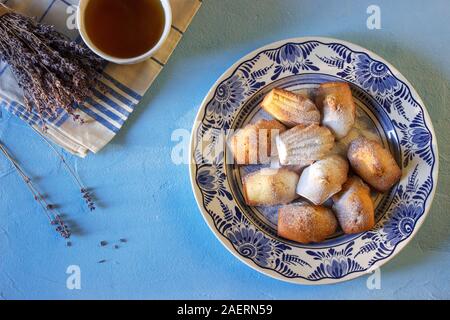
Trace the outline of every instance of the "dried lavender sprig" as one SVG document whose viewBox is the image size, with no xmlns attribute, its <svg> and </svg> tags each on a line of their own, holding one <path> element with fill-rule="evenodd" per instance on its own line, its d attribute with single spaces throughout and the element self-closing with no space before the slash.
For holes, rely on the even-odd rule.
<svg viewBox="0 0 450 320">
<path fill-rule="evenodd" d="M 0 149 L 4 155 L 11 163 L 19 174 L 33 195 L 34 199 L 40 204 L 47 216 L 52 226 L 56 226 L 55 229 L 63 238 L 68 239 L 71 235 L 71 231 L 61 218 L 61 214 L 57 210 L 54 205 L 48 203 L 43 195 L 36 189 L 31 180 L 25 173 L 18 163 L 12 157 L 8 152 L 2 143 L 0 141 Z"/>
<path fill-rule="evenodd" d="M 55 30 L 53 27 L 38 23 L 33 19 L 11 11 L 0 17 L 0 59 L 8 63 L 19 85 L 23 89 L 25 105 L 29 111 L 33 111 L 42 119 L 56 115 L 59 109 L 63 109 L 80 123 L 82 119 L 74 111 L 75 106 L 84 102 L 92 93 L 93 88 L 102 87 L 102 68 L 105 62 L 89 50 L 85 45 L 74 42 Z"/>
<path fill-rule="evenodd" d="M 59 158 L 62 162 L 65 167 L 74 181 L 78 186 L 81 193 L 83 199 L 86 203 L 90 211 L 95 211 L 96 207 L 91 194 L 81 181 L 71 166 L 67 162 L 63 156 L 54 146 L 40 131 L 29 124 L 29 125 L 47 144 Z"/>
</svg>

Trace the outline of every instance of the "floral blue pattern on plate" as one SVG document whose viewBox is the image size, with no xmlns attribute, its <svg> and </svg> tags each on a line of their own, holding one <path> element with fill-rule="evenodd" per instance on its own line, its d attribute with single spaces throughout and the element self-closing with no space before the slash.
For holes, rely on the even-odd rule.
<svg viewBox="0 0 450 320">
<path fill-rule="evenodd" d="M 278 279 L 303 284 L 323 284 L 348 280 L 367 273 L 380 266 L 397 254 L 411 239 L 423 222 L 431 205 L 437 181 L 438 165 L 438 154 L 436 140 L 431 121 L 422 101 L 414 89 L 396 69 L 377 55 L 361 47 L 344 41 L 326 38 L 297 38 L 271 44 L 255 51 L 240 60 L 220 77 L 206 97 L 199 111 L 192 131 L 190 172 L 193 190 L 200 209 L 207 223 L 222 243 L 237 257 L 250 266 L 263 273 Z M 225 161 L 229 155 L 222 134 L 240 126 L 258 111 L 260 101 L 269 90 L 276 86 L 291 88 L 308 84 L 315 85 L 325 81 L 345 81 L 349 83 L 358 105 L 375 118 L 381 138 L 397 159 L 402 169 L 402 180 L 377 202 L 377 223 L 373 230 L 356 235 L 341 235 L 319 244 L 303 245 L 277 237 L 275 229 L 243 202 L 235 169 Z"/>
</svg>

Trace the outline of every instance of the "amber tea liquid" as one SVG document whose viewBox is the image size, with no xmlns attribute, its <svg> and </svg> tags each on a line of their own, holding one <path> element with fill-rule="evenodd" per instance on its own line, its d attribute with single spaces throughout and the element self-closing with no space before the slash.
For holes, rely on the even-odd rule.
<svg viewBox="0 0 450 320">
<path fill-rule="evenodd" d="M 155 46 L 163 33 L 165 22 L 164 8 L 159 0 L 90 0 L 86 7 L 84 20 L 87 34 L 95 46 L 103 52 L 111 56 L 119 58 L 131 58 L 139 56 L 145 53 Z"/>
</svg>

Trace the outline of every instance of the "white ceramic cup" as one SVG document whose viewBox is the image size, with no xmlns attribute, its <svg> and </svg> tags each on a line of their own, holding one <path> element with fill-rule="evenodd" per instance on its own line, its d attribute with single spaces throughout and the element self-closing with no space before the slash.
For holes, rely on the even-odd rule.
<svg viewBox="0 0 450 320">
<path fill-rule="evenodd" d="M 77 25 L 82 38 L 86 45 L 95 53 L 104 59 L 111 62 L 119 64 L 132 64 L 136 63 L 141 62 L 149 58 L 161 47 L 167 38 L 169 34 L 171 28 L 172 20 L 172 13 L 170 4 L 168 0 L 159 0 L 161 3 L 164 11 L 165 17 L 165 23 L 163 31 L 161 36 L 158 42 L 148 51 L 141 55 L 135 57 L 129 58 L 120 58 L 112 56 L 104 52 L 97 47 L 91 40 L 86 31 L 84 20 L 84 14 L 87 6 L 90 0 L 80 0 L 77 12 Z"/>
</svg>

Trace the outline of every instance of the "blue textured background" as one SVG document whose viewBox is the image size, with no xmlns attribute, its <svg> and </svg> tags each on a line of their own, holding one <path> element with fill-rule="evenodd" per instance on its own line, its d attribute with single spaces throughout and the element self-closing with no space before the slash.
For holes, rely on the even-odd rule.
<svg viewBox="0 0 450 320">
<path fill-rule="evenodd" d="M 447 0 L 417 1 L 348 1 L 286 0 L 282 1 L 250 0 L 206 0 L 202 7 L 167 65 L 118 136 L 102 151 L 83 160 L 67 155 L 68 160 L 87 184 L 94 188 L 102 208 L 93 213 L 87 213 L 77 191 L 58 160 L 30 128 L 2 109 L 0 119 L 0 137 L 41 188 L 78 226 L 70 248 L 50 229 L 41 210 L 6 160 L 0 157 L 0 298 L 101 298 L 307 298 L 404 298 L 450 298 L 450 216 L 448 212 L 450 177 L 449 91 L 450 67 L 450 4 Z M 224 70 L 245 54 L 265 44 L 287 38 L 308 35 L 329 36 L 354 42 L 376 52 L 394 65 L 409 79 L 423 99 L 430 113 L 438 138 L 440 157 L 439 184 L 431 212 L 417 236 L 399 255 L 382 268 L 381 290 L 367 290 L 365 276 L 352 281 L 330 286 L 300 286 L 277 281 L 260 274 L 238 261 L 218 242 L 201 217 L 191 191 L 187 164 L 178 166 L 171 163 L 172 131 L 177 128 L 190 129 L 198 107 L 207 91 Z M 366 28 L 366 9 L 371 3 L 381 6 L 382 30 L 371 31 Z M 74 264 L 80 266 L 82 290 L 66 289 L 66 267 Z M 121 237 L 129 240 L 117 249 L 112 248 Z M 104 248 L 98 244 L 103 240 L 110 242 Z"/>
</svg>

